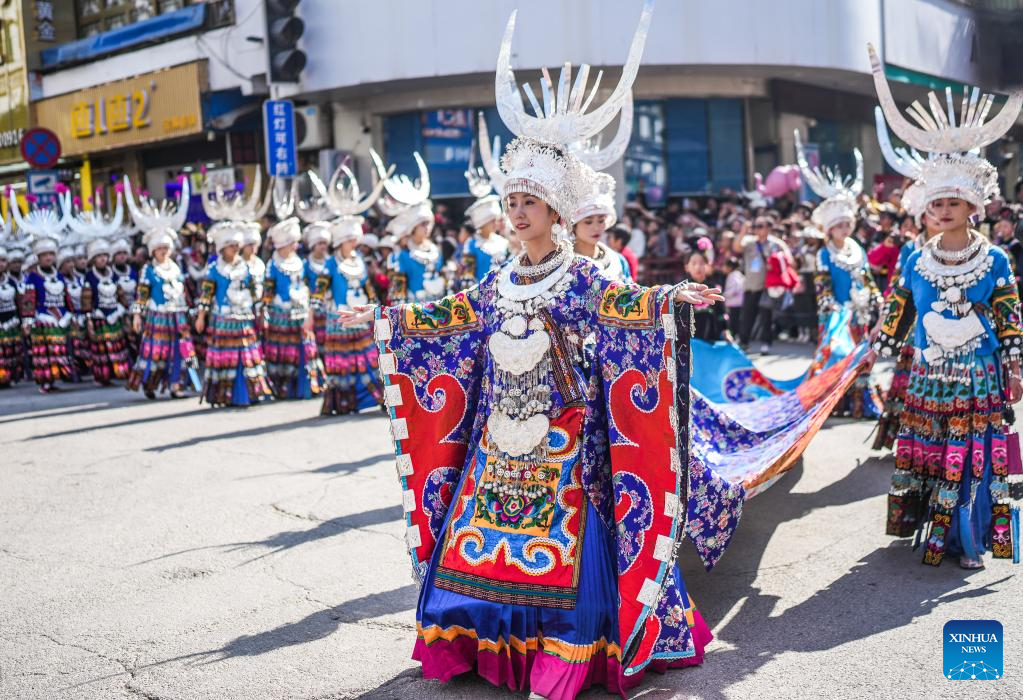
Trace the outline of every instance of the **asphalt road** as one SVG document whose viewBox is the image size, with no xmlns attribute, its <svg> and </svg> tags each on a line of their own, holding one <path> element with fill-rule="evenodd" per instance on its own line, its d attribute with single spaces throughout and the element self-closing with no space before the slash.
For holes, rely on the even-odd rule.
<svg viewBox="0 0 1023 700">
<path fill-rule="evenodd" d="M 0 392 L 0 698 L 301 698 L 514 698 L 512 694 L 465 676 L 446 686 L 422 680 L 411 656 L 417 589 L 409 574 L 400 522 L 401 510 L 386 422 L 380 414 L 321 419 L 315 402 L 274 404 L 246 410 L 212 410 L 192 400 L 150 402 L 120 389 L 75 388 L 49 397 L 23 386 Z M 683 562 L 687 587 L 716 634 L 703 667 L 649 676 L 634 698 L 852 698 L 1023 697 L 1023 584 L 1013 565 L 996 561 L 980 572 L 964 572 L 951 561 L 937 569 L 919 564 L 920 553 L 882 534 L 890 460 L 872 457 L 865 443 L 872 425 L 832 419 L 794 470 L 748 505 L 734 542 L 715 571 L 706 574 L 688 549 Z M 950 619 L 1000 620 L 1005 629 L 1005 677 L 999 681 L 965 683 L 943 680 L 941 628 Z M 770 357 L 771 371 L 796 375 L 805 359 Z"/>
</svg>

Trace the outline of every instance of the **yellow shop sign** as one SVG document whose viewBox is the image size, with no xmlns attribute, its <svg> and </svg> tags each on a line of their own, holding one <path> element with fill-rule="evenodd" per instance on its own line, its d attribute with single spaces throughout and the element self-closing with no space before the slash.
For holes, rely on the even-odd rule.
<svg viewBox="0 0 1023 700">
<path fill-rule="evenodd" d="M 207 85 L 205 61 L 199 61 L 39 101 L 35 104 L 36 124 L 53 130 L 60 138 L 65 156 L 83 154 L 157 141 L 201 132 L 203 128 L 201 96 Z"/>
</svg>

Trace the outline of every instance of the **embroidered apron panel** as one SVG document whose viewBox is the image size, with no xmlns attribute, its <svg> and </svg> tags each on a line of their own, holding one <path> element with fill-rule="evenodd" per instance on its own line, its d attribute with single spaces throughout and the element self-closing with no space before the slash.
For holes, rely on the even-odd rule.
<svg viewBox="0 0 1023 700">
<path fill-rule="evenodd" d="M 584 410 L 571 406 L 552 422 L 548 437 L 551 448 L 546 461 L 532 464 L 512 459 L 501 465 L 505 479 L 495 471 L 499 461 L 486 434 L 463 481 L 446 534 L 441 560 L 435 579 L 436 587 L 495 602 L 568 609 L 574 608 L 577 590 L 580 543 L 585 528 L 585 496 L 581 483 L 580 436 Z M 509 480 L 507 470 L 517 475 Z"/>
</svg>

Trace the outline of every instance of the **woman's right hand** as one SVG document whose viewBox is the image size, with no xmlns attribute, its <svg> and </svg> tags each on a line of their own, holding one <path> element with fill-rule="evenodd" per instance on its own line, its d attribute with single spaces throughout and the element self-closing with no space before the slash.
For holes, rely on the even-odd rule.
<svg viewBox="0 0 1023 700">
<path fill-rule="evenodd" d="M 374 319 L 376 305 L 357 305 L 347 309 L 339 310 L 338 313 L 339 318 L 343 325 L 348 326 L 358 325 L 368 323 Z"/>
<path fill-rule="evenodd" d="M 134 315 L 132 321 L 132 327 L 135 334 L 140 334 L 142 329 L 142 323 L 140 315 Z"/>
</svg>

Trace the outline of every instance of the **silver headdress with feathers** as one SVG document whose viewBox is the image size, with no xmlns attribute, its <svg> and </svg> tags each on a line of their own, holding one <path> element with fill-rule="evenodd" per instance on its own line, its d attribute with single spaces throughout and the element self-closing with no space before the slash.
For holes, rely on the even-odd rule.
<svg viewBox="0 0 1023 700">
<path fill-rule="evenodd" d="M 36 208 L 32 206 L 27 214 L 23 214 L 18 204 L 14 191 L 8 189 L 10 208 L 13 219 L 19 230 L 25 234 L 32 247 L 32 251 L 37 255 L 43 252 L 56 252 L 65 240 L 69 220 L 72 216 L 72 195 L 66 191 L 58 194 L 59 206 L 52 208 Z"/>
<path fill-rule="evenodd" d="M 258 222 L 269 209 L 274 190 L 273 181 L 264 193 L 262 189 L 262 177 L 261 170 L 257 168 L 252 188 L 248 197 L 241 191 L 226 192 L 222 182 L 208 176 L 204 179 L 202 190 L 202 203 L 206 216 L 215 221 L 239 221 Z"/>
</svg>

